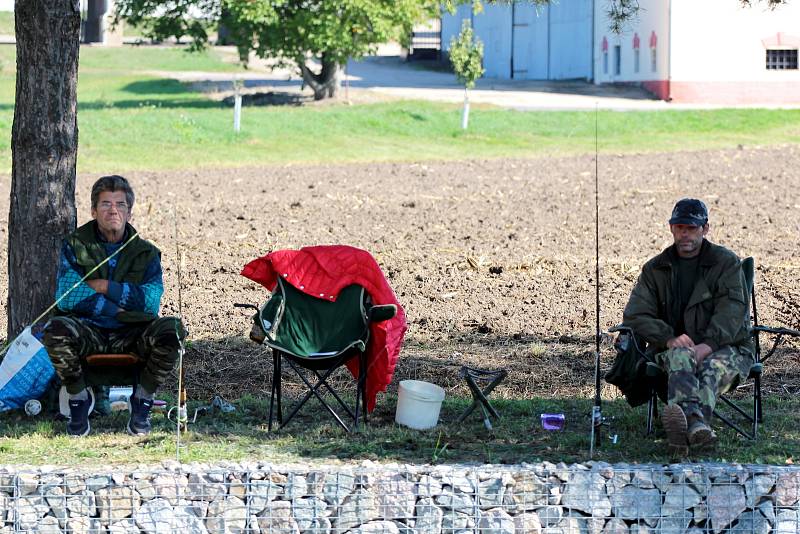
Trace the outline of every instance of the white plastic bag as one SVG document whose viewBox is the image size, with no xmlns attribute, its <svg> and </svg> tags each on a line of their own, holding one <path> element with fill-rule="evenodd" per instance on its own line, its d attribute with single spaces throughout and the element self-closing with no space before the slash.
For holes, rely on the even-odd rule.
<svg viewBox="0 0 800 534">
<path fill-rule="evenodd" d="M 45 348 L 28 327 L 17 336 L 9 348 L 0 364 L 0 412 L 23 407 L 26 402 L 31 399 L 37 399 L 45 393 L 50 382 L 56 374 Z"/>
</svg>

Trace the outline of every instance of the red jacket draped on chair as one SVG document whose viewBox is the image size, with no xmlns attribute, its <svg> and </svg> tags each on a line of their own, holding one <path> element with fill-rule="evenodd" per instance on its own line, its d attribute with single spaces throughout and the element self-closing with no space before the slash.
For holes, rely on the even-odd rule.
<svg viewBox="0 0 800 534">
<path fill-rule="evenodd" d="M 250 262 L 242 269 L 242 275 L 262 285 L 272 292 L 276 288 L 278 275 L 295 288 L 311 296 L 335 301 L 342 289 L 352 284 L 358 284 L 365 288 L 375 305 L 392 304 L 397 305 L 397 315 L 392 319 L 379 323 L 370 323 L 370 342 L 367 348 L 367 410 L 374 410 L 377 394 L 385 390 L 391 381 L 407 327 L 404 311 L 374 258 L 366 251 L 346 245 L 328 245 L 324 246 L 305 247 L 299 250 L 278 250 Z M 358 377 L 358 359 L 353 359 L 347 365 L 354 377 Z"/>
</svg>

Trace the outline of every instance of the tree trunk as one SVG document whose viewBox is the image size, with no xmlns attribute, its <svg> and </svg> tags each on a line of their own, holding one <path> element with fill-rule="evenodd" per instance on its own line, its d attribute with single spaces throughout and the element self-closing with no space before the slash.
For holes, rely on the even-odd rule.
<svg viewBox="0 0 800 534">
<path fill-rule="evenodd" d="M 80 0 L 15 0 L 15 9 L 17 64 L 15 110 L 12 131 L 12 177 L 10 201 L 8 256 L 9 271 L 8 315 L 7 333 L 10 340 L 53 302 L 61 241 L 76 226 L 75 189 L 78 134 L 77 119 L 77 84 L 80 26 Z"/>
<path fill-rule="evenodd" d="M 296 61 L 300 69 L 304 81 L 314 92 L 314 96 L 315 100 L 321 100 L 327 97 L 331 98 L 335 97 L 339 88 L 340 84 L 339 74 L 340 70 L 340 65 L 334 61 L 329 59 L 323 54 L 321 61 L 322 65 L 319 74 L 315 73 L 307 66 L 305 58 L 298 58 Z"/>
</svg>

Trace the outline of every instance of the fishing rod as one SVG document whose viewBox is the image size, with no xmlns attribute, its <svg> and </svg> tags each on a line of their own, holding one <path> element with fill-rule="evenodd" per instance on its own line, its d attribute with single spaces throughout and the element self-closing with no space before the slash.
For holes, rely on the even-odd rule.
<svg viewBox="0 0 800 534">
<path fill-rule="evenodd" d="M 595 261 L 595 294 L 596 298 L 595 317 L 595 389 L 594 404 L 592 409 L 589 458 L 593 458 L 595 443 L 599 444 L 601 427 L 603 422 L 601 400 L 600 361 L 601 334 L 600 325 L 600 284 L 599 280 L 600 274 L 599 235 L 599 174 L 598 159 L 599 155 L 598 142 L 598 106 L 596 102 L 595 113 Z"/>
<path fill-rule="evenodd" d="M 178 316 L 179 320 L 175 322 L 175 332 L 179 342 L 178 357 L 177 411 L 176 421 L 176 460 L 180 463 L 181 437 L 181 433 L 188 429 L 187 395 L 185 385 L 185 378 L 183 361 L 185 352 L 185 345 L 179 331 L 179 324 L 183 324 L 182 305 L 182 264 L 185 258 L 181 255 L 178 228 L 178 218 L 177 205 L 174 206 L 174 235 L 176 251 L 177 269 Z"/>
<path fill-rule="evenodd" d="M 112 254 L 108 256 L 85 274 L 80 280 L 75 283 L 48 307 L 35 319 L 30 324 L 31 326 L 37 324 L 55 308 L 73 291 L 83 283 L 93 274 L 106 264 L 128 246 L 134 239 L 138 237 L 138 232 L 136 232 L 116 250 Z M 0 360 L 13 342 L 13 340 L 9 340 L 0 350 Z"/>
</svg>

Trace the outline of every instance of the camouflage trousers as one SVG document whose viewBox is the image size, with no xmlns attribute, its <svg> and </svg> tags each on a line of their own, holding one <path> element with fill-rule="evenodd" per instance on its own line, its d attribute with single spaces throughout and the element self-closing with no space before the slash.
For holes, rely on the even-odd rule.
<svg viewBox="0 0 800 534">
<path fill-rule="evenodd" d="M 186 330 L 178 317 L 164 317 L 158 318 L 147 324 L 131 324 L 119 329 L 110 330 L 97 327 L 72 317 L 59 316 L 53 318 L 45 325 L 42 343 L 45 345 L 52 363 L 62 383 L 70 394 L 76 394 L 86 388 L 84 369 L 86 356 L 98 353 L 134 353 L 144 359 L 144 366 L 139 375 L 138 382 L 146 391 L 153 392 L 164 383 L 174 368 L 178 359 L 180 343 L 186 336 Z"/>
<path fill-rule="evenodd" d="M 687 416 L 701 416 L 709 425 L 718 398 L 738 383 L 745 368 L 749 368 L 748 360 L 749 356 L 730 346 L 725 346 L 705 357 L 699 365 L 696 362 L 693 351 L 685 348 L 673 348 L 655 355 L 655 362 L 668 374 L 667 403 L 680 405 Z"/>
</svg>

